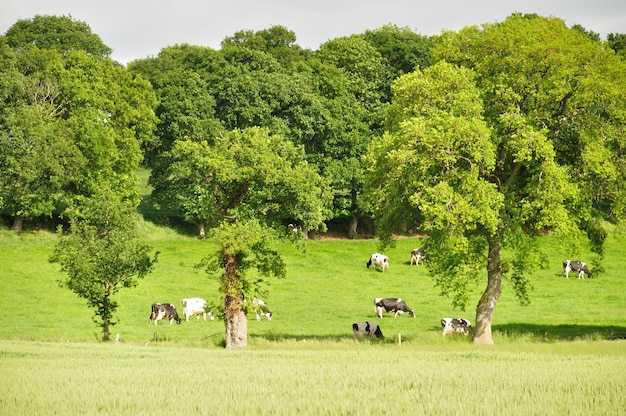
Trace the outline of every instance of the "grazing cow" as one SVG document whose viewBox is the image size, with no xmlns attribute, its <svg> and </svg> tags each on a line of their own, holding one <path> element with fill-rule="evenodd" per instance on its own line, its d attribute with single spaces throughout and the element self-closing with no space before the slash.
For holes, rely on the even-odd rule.
<svg viewBox="0 0 626 416">
<path fill-rule="evenodd" d="M 206 307 L 207 309 L 207 303 L 204 299 L 200 298 L 186 298 L 182 299 L 183 313 L 184 318 L 188 322 L 190 316 L 196 315 L 198 321 L 201 315 L 202 315 L 205 321 L 207 316 Z M 210 312 L 208 312 L 209 319 L 214 321 L 214 315 Z"/>
<path fill-rule="evenodd" d="M 419 264 L 420 260 L 425 260 L 426 256 L 424 250 L 420 248 L 416 248 L 411 251 L 411 259 L 410 263 L 411 265 L 415 264 L 417 267 Z"/>
<path fill-rule="evenodd" d="M 591 274 L 585 262 L 574 260 L 567 260 L 563 262 L 563 272 L 566 276 L 567 279 L 570 271 L 578 272 L 578 278 L 583 280 L 586 273 L 590 279 L 591 278 Z"/>
<path fill-rule="evenodd" d="M 471 324 L 468 320 L 461 318 L 443 318 L 441 321 L 443 336 L 455 333 L 462 333 L 466 336 L 470 333 L 471 329 Z"/>
<path fill-rule="evenodd" d="M 366 337 L 371 337 L 382 338 L 384 337 L 380 328 L 377 323 L 365 321 L 367 322 L 357 322 L 352 325 L 353 329 L 354 337 L 360 339 Z"/>
<path fill-rule="evenodd" d="M 400 298 L 375 298 L 375 312 L 378 317 L 383 318 L 383 312 L 394 312 L 394 317 L 397 317 L 397 315 L 406 312 L 411 317 L 415 317 L 414 311 Z"/>
<path fill-rule="evenodd" d="M 164 319 L 168 319 L 171 326 L 175 320 L 179 324 L 182 322 L 178 315 L 175 306 L 172 304 L 164 304 L 156 303 L 152 305 L 152 309 L 149 321 L 151 324 L 153 321 L 156 326 L 158 321 Z"/>
<path fill-rule="evenodd" d="M 251 303 L 253 311 L 255 312 L 257 321 L 261 321 L 261 316 L 265 316 L 268 320 L 272 321 L 272 312 L 268 309 L 263 300 L 259 299 L 253 299 Z"/>
<path fill-rule="evenodd" d="M 368 268 L 373 265 L 375 270 L 378 268 L 382 269 L 383 274 L 385 270 L 389 270 L 389 258 L 386 256 L 382 254 L 376 253 L 374 253 L 366 264 L 367 268 Z"/>
</svg>

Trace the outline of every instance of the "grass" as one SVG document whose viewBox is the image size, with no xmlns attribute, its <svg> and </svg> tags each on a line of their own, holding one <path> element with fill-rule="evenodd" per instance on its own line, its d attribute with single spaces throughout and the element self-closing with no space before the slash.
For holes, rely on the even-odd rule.
<svg viewBox="0 0 626 416">
<path fill-rule="evenodd" d="M 119 345 L 98 343 L 102 332 L 93 322 L 85 301 L 57 285 L 63 275 L 48 261 L 57 237 L 41 230 L 17 235 L 0 230 L 0 307 L 5 313 L 0 322 L 0 374 L 6 387 L 0 398 L 0 415 L 25 414 L 110 414 L 135 415 L 163 413 L 258 414 L 531 414 L 610 415 L 625 414 L 626 340 L 614 339 L 626 333 L 626 278 L 626 247 L 618 234 L 609 235 L 604 273 L 591 280 L 566 279 L 561 276 L 561 261 L 572 254 L 548 235 L 539 240 L 551 260 L 548 268 L 532 275 L 531 305 L 520 306 L 506 280 L 493 320 L 495 347 L 478 347 L 462 336 L 442 337 L 439 321 L 444 316 L 474 318 L 473 308 L 483 288 L 483 281 L 474 288 L 468 311 L 452 310 L 449 299 L 440 296 L 425 267 L 409 266 L 409 250 L 421 244 L 418 238 L 403 238 L 385 253 L 391 258 L 391 270 L 383 274 L 364 267 L 369 255 L 378 249 L 376 240 L 310 240 L 305 254 L 286 244 L 278 247 L 287 264 L 288 278 L 271 281 L 265 301 L 274 313 L 274 320 L 248 321 L 249 347 L 246 351 L 224 351 L 224 324 L 220 321 L 193 321 L 171 326 L 147 324 L 151 302 L 172 302 L 179 308 L 182 297 L 203 297 L 211 302 L 218 298 L 218 284 L 194 265 L 218 248 L 213 240 L 204 241 L 144 222 L 143 231 L 152 246 L 161 253 L 155 271 L 134 288 L 121 290 L 115 297 L 121 304 L 112 333 L 122 336 Z M 382 319 L 374 317 L 374 297 L 401 296 L 416 312 L 416 318 L 387 316 Z M 354 341 L 350 325 L 357 320 L 378 321 L 386 337 L 383 341 Z"/>
<path fill-rule="evenodd" d="M 219 349 L 145 347 L 131 345 L 0 341 L 0 375 L 6 383 L 0 399 L 0 414 L 98 414 L 149 415 L 168 413 L 181 414 L 283 415 L 298 414 L 427 414 L 448 415 L 471 414 L 611 415 L 624 414 L 626 402 L 623 392 L 626 387 L 624 351 L 619 342 L 599 341 L 603 353 L 594 352 L 575 355 L 560 353 L 514 352 L 465 347 L 459 350 L 419 351 L 382 345 L 371 345 L 350 341 L 349 349 L 228 351 Z M 558 351 L 554 344 L 546 344 L 552 351 Z"/>
<path fill-rule="evenodd" d="M 410 249 L 421 244 L 419 238 L 405 238 L 385 252 L 391 258 L 391 271 L 382 273 L 364 267 L 369 255 L 378 249 L 376 240 L 310 240 L 304 254 L 285 244 L 278 247 L 288 266 L 288 278 L 271 281 L 265 301 L 275 316 L 271 322 L 251 320 L 248 326 L 251 346 L 276 341 L 326 340 L 336 342 L 351 338 L 351 323 L 360 320 L 377 320 L 390 343 L 395 343 L 399 332 L 404 343 L 439 344 L 450 341 L 441 339 L 440 318 L 461 316 L 474 321 L 474 306 L 483 289 L 483 282 L 476 285 L 472 293 L 473 302 L 466 311 L 452 310 L 449 299 L 441 297 L 425 267 L 409 266 Z M 549 341 L 580 339 L 603 339 L 626 335 L 626 282 L 621 271 L 626 269 L 626 249 L 619 235 L 611 234 L 607 243 L 606 272 L 593 279 L 564 279 L 561 274 L 561 261 L 569 255 L 548 236 L 540 240 L 551 259 L 549 267 L 534 274 L 530 305 L 521 306 L 515 297 L 509 282 L 505 280 L 493 322 L 495 342 L 516 340 Z M 91 320 L 92 313 L 83 300 L 67 290 L 59 287 L 57 282 L 64 277 L 48 259 L 56 240 L 54 235 L 41 231 L 15 236 L 9 231 L 1 231 L 0 236 L 2 278 L 0 282 L 0 308 L 11 313 L 11 319 L 0 323 L 0 339 L 79 341 L 92 341 L 101 338 L 100 330 Z M 218 284 L 202 270 L 195 267 L 202 257 L 214 253 L 217 248 L 215 242 L 182 235 L 168 229 L 145 223 L 143 227 L 150 244 L 161 253 L 155 271 L 131 289 L 123 289 L 115 296 L 120 304 L 117 316 L 119 322 L 111 331 L 119 334 L 124 342 L 143 343 L 158 340 L 164 343 L 193 346 L 221 347 L 224 328 L 222 321 L 196 321 L 170 326 L 161 322 L 157 327 L 148 325 L 150 305 L 155 302 L 171 302 L 181 309 L 180 300 L 189 297 L 202 297 L 211 302 L 219 302 Z M 375 318 L 373 300 L 377 297 L 402 297 L 416 312 L 416 318 L 388 316 L 382 319 Z"/>
</svg>

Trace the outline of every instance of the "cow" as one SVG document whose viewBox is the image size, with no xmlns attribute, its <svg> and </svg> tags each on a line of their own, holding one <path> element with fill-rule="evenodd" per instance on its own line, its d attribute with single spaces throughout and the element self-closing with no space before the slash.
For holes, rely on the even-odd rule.
<svg viewBox="0 0 626 416">
<path fill-rule="evenodd" d="M 420 260 L 425 260 L 426 256 L 424 250 L 420 248 L 416 248 L 411 251 L 411 258 L 410 263 L 411 265 L 415 264 L 417 267 L 419 264 Z"/>
<path fill-rule="evenodd" d="M 196 315 L 198 321 L 201 315 L 202 315 L 205 321 L 206 321 L 207 314 L 206 310 L 207 306 L 207 302 L 201 298 L 186 298 L 181 301 L 183 308 L 183 315 L 186 321 L 189 322 L 189 317 Z M 214 315 L 210 312 L 208 312 L 209 319 L 214 321 Z"/>
<path fill-rule="evenodd" d="M 175 307 L 173 304 L 169 304 L 153 303 L 152 308 L 151 314 L 149 320 L 150 323 L 154 322 L 154 325 L 157 325 L 158 321 L 164 319 L 169 319 L 171 326 L 175 320 L 179 324 L 182 322 L 178 315 Z"/>
<path fill-rule="evenodd" d="M 253 299 L 251 303 L 252 309 L 255 312 L 257 321 L 261 321 L 261 316 L 265 316 L 270 322 L 272 319 L 272 312 L 268 309 L 263 300 L 259 299 Z"/>
<path fill-rule="evenodd" d="M 374 266 L 374 271 L 378 268 L 382 269 L 383 274 L 385 270 L 389 270 L 389 258 L 386 256 L 382 254 L 378 253 L 373 253 L 375 254 L 372 254 L 369 260 L 366 264 L 367 268 L 370 268 L 370 266 Z"/>
<path fill-rule="evenodd" d="M 590 279 L 592 276 L 585 262 L 574 260 L 567 260 L 563 262 L 563 272 L 568 279 L 570 271 L 578 272 L 578 278 L 583 280 L 586 273 Z"/>
<path fill-rule="evenodd" d="M 394 317 L 405 312 L 411 317 L 415 318 L 414 311 L 400 298 L 375 298 L 375 313 L 379 318 L 383 318 L 383 312 L 394 312 Z"/>
<path fill-rule="evenodd" d="M 444 318 L 441 320 L 442 332 L 443 336 L 455 333 L 462 333 L 466 336 L 470 333 L 471 329 L 471 324 L 468 320 L 461 318 Z"/>
<path fill-rule="evenodd" d="M 356 322 L 352 325 L 354 337 L 360 339 L 365 337 L 369 337 L 382 338 L 384 337 L 380 328 L 378 324 L 373 322 L 366 321 L 364 322 Z"/>
</svg>

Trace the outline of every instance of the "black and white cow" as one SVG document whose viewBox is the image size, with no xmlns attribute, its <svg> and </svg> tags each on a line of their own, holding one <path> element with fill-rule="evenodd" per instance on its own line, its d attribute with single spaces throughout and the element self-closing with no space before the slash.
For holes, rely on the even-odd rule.
<svg viewBox="0 0 626 416">
<path fill-rule="evenodd" d="M 183 308 L 183 315 L 188 323 L 190 316 L 196 315 L 198 321 L 201 315 L 202 315 L 205 321 L 208 313 L 210 320 L 215 320 L 212 312 L 206 312 L 207 303 L 204 299 L 200 298 L 186 298 L 181 301 Z"/>
<path fill-rule="evenodd" d="M 411 265 L 415 264 L 417 267 L 419 264 L 420 260 L 425 260 L 426 256 L 424 250 L 420 248 L 416 248 L 411 251 L 411 258 L 410 263 Z"/>
<path fill-rule="evenodd" d="M 354 337 L 360 339 L 365 337 L 369 337 L 382 338 L 384 337 L 380 328 L 378 324 L 373 322 L 366 321 L 364 322 L 357 322 L 352 325 L 353 329 Z"/>
<path fill-rule="evenodd" d="M 400 298 L 375 298 L 375 313 L 379 318 L 383 318 L 383 313 L 388 312 L 394 312 L 394 317 L 405 312 L 411 317 L 415 317 L 414 311 Z"/>
<path fill-rule="evenodd" d="M 175 306 L 172 304 L 164 304 L 156 303 L 152 305 L 152 309 L 151 314 L 149 320 L 150 323 L 154 322 L 154 325 L 157 325 L 158 321 L 164 319 L 168 319 L 171 326 L 175 320 L 179 324 L 182 322 L 178 315 Z"/>
<path fill-rule="evenodd" d="M 272 312 L 268 309 L 263 300 L 259 299 L 253 299 L 251 303 L 252 309 L 255 312 L 257 321 L 261 321 L 261 316 L 265 316 L 268 320 L 272 321 Z"/>
<path fill-rule="evenodd" d="M 566 278 L 569 278 L 569 272 L 571 271 L 578 272 L 578 278 L 583 280 L 586 273 L 590 279 L 591 278 L 591 274 L 585 262 L 574 260 L 567 260 L 563 262 L 563 272 L 566 276 Z"/>
<path fill-rule="evenodd" d="M 372 254 L 369 260 L 366 264 L 367 268 L 371 268 L 369 267 L 373 265 L 375 270 L 379 268 L 381 269 L 384 274 L 384 270 L 389 270 L 389 258 L 386 256 L 382 254 L 378 253 L 373 253 L 375 254 Z"/>
<path fill-rule="evenodd" d="M 443 318 L 441 321 L 443 336 L 455 333 L 463 333 L 466 337 L 471 331 L 471 324 L 468 320 L 461 318 Z"/>
</svg>

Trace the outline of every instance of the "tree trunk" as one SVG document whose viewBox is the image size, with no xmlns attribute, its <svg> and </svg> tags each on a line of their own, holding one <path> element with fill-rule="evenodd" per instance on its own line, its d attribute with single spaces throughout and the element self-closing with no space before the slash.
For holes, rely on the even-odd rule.
<svg viewBox="0 0 626 416">
<path fill-rule="evenodd" d="M 226 336 L 226 343 L 225 347 L 228 349 L 245 349 L 247 346 L 247 319 L 244 311 L 239 311 L 235 313 L 228 315 L 225 314 Z"/>
<path fill-rule="evenodd" d="M 493 340 L 491 327 L 493 315 L 498 299 L 501 293 L 501 284 L 502 274 L 500 265 L 502 244 L 500 241 L 489 240 L 488 271 L 488 280 L 487 287 L 478 303 L 476 311 L 476 325 L 474 335 L 474 344 L 484 344 L 493 345 Z"/>
<path fill-rule="evenodd" d="M 244 300 L 243 293 L 240 287 L 239 270 L 239 261 L 234 255 L 225 255 L 225 286 L 226 286 L 224 315 L 226 330 L 226 343 L 225 347 L 228 349 L 242 349 L 247 347 L 247 319 L 243 307 Z"/>
<path fill-rule="evenodd" d="M 16 232 L 17 233 L 21 233 L 23 229 L 23 226 L 24 218 L 20 216 L 18 216 L 14 218 L 13 226 L 11 227 L 12 231 Z"/>
<path fill-rule="evenodd" d="M 105 293 L 103 300 L 103 313 L 102 317 L 103 323 L 102 325 L 103 329 L 103 341 L 106 342 L 110 341 L 109 324 L 109 295 Z"/>
<path fill-rule="evenodd" d="M 202 222 L 199 222 L 197 226 L 198 226 L 199 235 L 200 239 L 205 239 L 206 235 L 205 231 L 205 227 L 206 223 L 204 221 L 200 221 Z"/>
<path fill-rule="evenodd" d="M 349 221 L 348 228 L 348 236 L 350 239 L 354 239 L 358 238 L 357 228 L 358 226 L 358 219 L 356 215 L 352 215 Z"/>
</svg>

